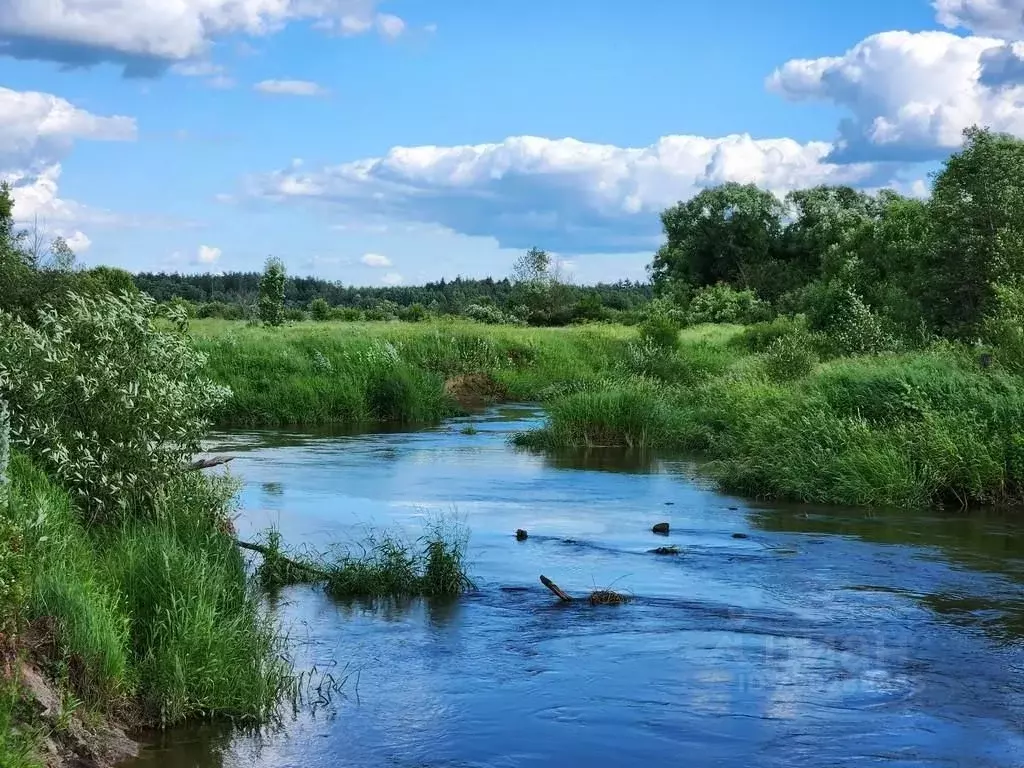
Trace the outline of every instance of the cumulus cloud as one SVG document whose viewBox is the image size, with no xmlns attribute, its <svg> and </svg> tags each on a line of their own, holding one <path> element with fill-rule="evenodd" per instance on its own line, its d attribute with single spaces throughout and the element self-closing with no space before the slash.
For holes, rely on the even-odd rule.
<svg viewBox="0 0 1024 768">
<path fill-rule="evenodd" d="M 68 222 L 94 221 L 104 218 L 100 212 L 90 211 L 83 206 L 60 198 L 58 194 L 58 182 L 62 172 L 61 161 L 68 153 L 76 140 L 125 141 L 135 139 L 137 131 L 134 119 L 121 116 L 98 116 L 74 106 L 66 100 L 50 94 L 32 91 L 22 92 L 0 87 L 0 179 L 11 184 L 16 216 L 20 221 Z"/>
<path fill-rule="evenodd" d="M 125 77 L 152 77 L 163 73 L 173 63 L 203 58 L 213 40 L 231 34 L 261 36 L 274 33 L 293 21 L 311 21 L 319 28 L 345 35 L 360 34 L 373 29 L 391 39 L 404 31 L 404 23 L 397 17 L 376 11 L 380 0 L 173 0 L 45 0 L 1 0 L 0 5 L 0 53 L 17 58 L 55 61 L 70 66 L 90 66 L 107 61 L 123 66 Z"/>
<path fill-rule="evenodd" d="M 91 239 L 81 231 L 74 231 L 64 236 L 64 240 L 74 253 L 79 254 L 86 252 L 91 245 Z"/>
<path fill-rule="evenodd" d="M 402 275 L 396 272 L 387 272 L 381 279 L 381 283 L 386 286 L 397 286 L 403 283 L 404 279 Z"/>
<path fill-rule="evenodd" d="M 965 28 L 976 34 L 1016 40 L 1024 39 L 1024 0 L 934 0 L 933 5 L 936 10 L 938 21 L 945 26 L 951 28 Z"/>
<path fill-rule="evenodd" d="M 314 82 L 299 80 L 271 80 L 262 81 L 254 85 L 254 90 L 267 94 L 276 95 L 311 96 L 325 95 L 326 91 L 323 87 Z"/>
<path fill-rule="evenodd" d="M 299 164 L 249 180 L 247 193 L 279 201 L 328 203 L 342 217 L 357 220 L 378 215 L 392 221 L 432 223 L 465 235 L 494 236 L 503 247 L 523 248 L 538 244 L 564 252 L 625 252 L 649 249 L 660 237 L 659 213 L 665 208 L 704 189 L 727 181 L 752 182 L 781 194 L 792 189 L 822 183 L 857 184 L 877 181 L 878 168 L 864 164 L 834 165 L 825 160 L 833 146 L 822 142 L 800 143 L 790 139 L 755 139 L 746 134 L 722 137 L 666 136 L 648 147 L 628 148 L 563 139 L 515 136 L 498 143 L 450 147 L 395 147 L 386 156 L 313 169 Z"/>
<path fill-rule="evenodd" d="M 200 264 L 211 265 L 215 263 L 220 259 L 222 252 L 220 248 L 206 245 L 200 245 L 197 252 L 196 259 Z"/>
<path fill-rule="evenodd" d="M 961 37 L 945 32 L 892 32 L 873 34 L 840 56 L 789 61 L 769 76 L 768 86 L 791 100 L 827 100 L 845 108 L 852 114 L 840 124 L 836 151 L 829 159 L 841 162 L 875 160 L 921 161 L 938 158 L 961 145 L 963 129 L 973 124 L 985 124 L 997 130 L 1024 136 L 1024 63 L 1024 47 L 989 37 Z"/>
<path fill-rule="evenodd" d="M 392 262 L 387 256 L 374 253 L 367 253 L 362 256 L 360 261 L 363 265 L 375 268 L 386 268 L 392 266 Z"/>
</svg>

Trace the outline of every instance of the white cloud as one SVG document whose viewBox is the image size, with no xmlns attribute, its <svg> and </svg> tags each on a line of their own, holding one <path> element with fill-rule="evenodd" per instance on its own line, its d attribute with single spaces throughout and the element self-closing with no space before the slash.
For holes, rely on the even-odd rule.
<svg viewBox="0 0 1024 768">
<path fill-rule="evenodd" d="M 23 92 L 0 87 L 0 167 L 11 164 L 26 164 L 34 160 L 52 161 L 65 153 L 76 139 L 111 140 L 134 140 L 137 132 L 135 120 L 124 116 L 102 117 L 76 107 L 64 99 L 50 94 L 32 91 Z"/>
<path fill-rule="evenodd" d="M 196 258 L 199 263 L 209 265 L 216 263 L 220 258 L 222 254 L 221 248 L 205 245 L 200 245 L 197 252 Z"/>
<path fill-rule="evenodd" d="M 0 39 L 3 53 L 16 58 L 53 60 L 74 66 L 89 66 L 106 60 L 122 65 L 127 76 L 153 76 L 161 73 L 170 64 L 203 57 L 216 38 L 236 34 L 261 36 L 274 33 L 293 21 L 311 21 L 321 28 L 344 34 L 360 34 L 375 28 L 385 37 L 393 37 L 405 28 L 399 18 L 377 12 L 378 0 L 1 0 L 0 5 Z"/>
<path fill-rule="evenodd" d="M 403 283 L 404 279 L 401 274 L 394 272 L 387 272 L 381 279 L 381 283 L 386 286 L 397 286 Z"/>
<path fill-rule="evenodd" d="M 91 239 L 81 231 L 75 231 L 64 236 L 65 241 L 74 253 L 79 254 L 83 253 L 88 250 L 91 245 Z"/>
<path fill-rule="evenodd" d="M 75 141 L 81 139 L 116 141 L 134 140 L 137 133 L 135 120 L 124 116 L 102 117 L 79 108 L 62 98 L 49 94 L 31 91 L 22 92 L 0 87 L 0 178 L 11 184 L 16 218 L 21 222 L 38 221 L 47 226 L 53 222 L 64 223 L 101 221 L 109 215 L 60 198 L 58 192 L 58 182 L 62 172 L 61 161 L 71 150 Z M 87 242 L 83 233 L 79 233 L 79 244 Z"/>
<path fill-rule="evenodd" d="M 249 179 L 248 193 L 279 201 L 329 203 L 341 216 L 356 221 L 377 217 L 392 221 L 433 223 L 463 234 L 495 237 L 503 247 L 525 248 L 535 244 L 565 252 L 629 252 L 655 247 L 660 237 L 659 212 L 706 187 L 728 181 L 753 182 L 779 193 L 819 183 L 876 183 L 877 169 L 870 165 L 834 165 L 825 161 L 833 146 L 823 142 L 800 143 L 790 139 L 754 139 L 745 134 L 716 138 L 667 135 L 648 147 L 628 148 L 564 139 L 512 137 L 498 143 L 451 147 L 395 147 L 384 156 L 313 169 L 293 165 L 281 171 Z"/>
<path fill-rule="evenodd" d="M 1015 40 L 1024 39 L 1024 0 L 933 0 L 939 23 L 950 28 L 962 27 L 970 30 L 976 34 Z"/>
<path fill-rule="evenodd" d="M 229 75 L 224 67 L 207 60 L 190 60 L 176 63 L 170 68 L 173 73 L 188 77 L 205 78 L 205 82 L 209 87 L 217 89 L 228 89 L 235 86 L 235 80 Z"/>
<path fill-rule="evenodd" d="M 278 95 L 309 96 L 325 95 L 326 89 L 314 82 L 299 80 L 272 80 L 260 81 L 253 86 L 254 90 L 267 94 Z"/>
<path fill-rule="evenodd" d="M 374 253 L 366 253 L 361 257 L 360 261 L 363 265 L 375 268 L 386 268 L 392 266 L 392 262 L 387 256 Z"/>
<path fill-rule="evenodd" d="M 834 159 L 843 161 L 886 159 L 908 161 L 938 158 L 961 145 L 963 129 L 973 124 L 985 124 L 997 130 L 1024 136 L 1024 45 L 983 37 L 961 37 L 945 32 L 884 32 L 867 38 L 840 56 L 789 61 L 769 77 L 768 86 L 792 100 L 826 100 L 848 109 L 852 117 L 842 122 Z"/>
<path fill-rule="evenodd" d="M 378 14 L 375 20 L 376 27 L 379 33 L 386 38 L 394 40 L 401 36 L 405 32 L 406 26 L 405 22 L 399 17 L 391 14 Z"/>
</svg>

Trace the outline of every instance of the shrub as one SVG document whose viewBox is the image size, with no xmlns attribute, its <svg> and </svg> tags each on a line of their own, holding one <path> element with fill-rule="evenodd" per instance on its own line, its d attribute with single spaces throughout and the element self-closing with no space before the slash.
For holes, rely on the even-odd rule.
<svg viewBox="0 0 1024 768">
<path fill-rule="evenodd" d="M 817 356 L 813 349 L 809 335 L 805 333 L 791 333 L 775 338 L 769 345 L 764 357 L 765 370 L 769 377 L 777 381 L 786 381 L 801 378 L 811 373 L 817 361 Z"/>
<path fill-rule="evenodd" d="M 464 310 L 464 315 L 468 318 L 478 322 L 490 324 L 503 324 L 509 321 L 503 312 L 495 306 L 490 305 L 470 304 Z"/>
<path fill-rule="evenodd" d="M 197 451 L 208 427 L 210 414 L 230 397 L 228 388 L 214 384 L 203 375 L 206 357 L 192 348 L 182 313 L 171 310 L 171 324 L 161 323 L 155 301 L 144 294 L 88 298 L 72 295 L 63 314 L 44 307 L 36 329 L 10 315 L 0 312 L 0 395 L 10 403 L 12 440 L 69 489 L 83 508 L 98 514 L 127 509 L 136 501 L 145 501 Z"/>
<path fill-rule="evenodd" d="M 638 330 L 641 344 L 663 351 L 677 349 L 679 341 L 679 324 L 669 313 L 656 313 L 648 316 L 640 325 Z"/>
<path fill-rule="evenodd" d="M 766 303 L 760 300 L 752 290 L 737 290 L 726 284 L 721 283 L 710 286 L 706 286 L 695 291 L 690 300 L 687 312 L 687 323 L 693 325 L 707 323 L 750 323 L 767 320 L 770 315 L 770 308 Z"/>
<path fill-rule="evenodd" d="M 334 307 L 330 313 L 330 319 L 333 320 L 347 322 L 357 322 L 363 320 L 363 313 L 358 309 L 350 307 Z"/>
<path fill-rule="evenodd" d="M 807 329 L 806 319 L 802 316 L 791 317 L 781 316 L 769 321 L 762 321 L 748 326 L 740 333 L 730 339 L 729 344 L 754 353 L 762 353 L 768 350 L 772 343 L 781 338 L 795 334 L 806 333 Z"/>
<path fill-rule="evenodd" d="M 315 321 L 322 322 L 330 319 L 331 311 L 330 306 L 325 299 L 319 297 L 312 300 L 309 305 L 309 316 Z"/>
</svg>

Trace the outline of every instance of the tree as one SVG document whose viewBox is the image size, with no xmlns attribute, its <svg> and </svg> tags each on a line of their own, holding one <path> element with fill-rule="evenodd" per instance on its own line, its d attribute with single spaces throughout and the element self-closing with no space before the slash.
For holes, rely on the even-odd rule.
<svg viewBox="0 0 1024 768">
<path fill-rule="evenodd" d="M 994 303 L 994 284 L 1011 282 L 1024 275 L 1024 141 L 1010 135 L 972 126 L 964 131 L 964 147 L 949 158 L 935 179 L 930 209 L 935 241 L 928 265 L 929 280 L 924 291 L 925 306 L 937 326 L 948 333 L 961 336 L 972 336 Z"/>
<path fill-rule="evenodd" d="M 700 287 L 724 282 L 739 287 L 750 287 L 754 270 L 770 262 L 776 255 L 782 230 L 782 204 L 774 195 L 751 184 L 743 185 L 731 182 L 712 188 L 706 189 L 688 201 L 679 203 L 663 212 L 661 217 L 666 243 L 659 249 L 650 267 L 651 276 L 657 288 L 663 292 L 681 283 Z"/>
<path fill-rule="evenodd" d="M 274 256 L 266 259 L 264 271 L 259 284 L 258 316 L 265 325 L 278 326 L 284 322 L 284 307 L 286 274 L 283 262 Z"/>
<path fill-rule="evenodd" d="M 552 259 L 546 251 L 533 247 L 514 262 L 512 269 L 512 278 L 514 283 L 520 284 L 524 283 L 546 285 L 551 279 Z"/>
</svg>

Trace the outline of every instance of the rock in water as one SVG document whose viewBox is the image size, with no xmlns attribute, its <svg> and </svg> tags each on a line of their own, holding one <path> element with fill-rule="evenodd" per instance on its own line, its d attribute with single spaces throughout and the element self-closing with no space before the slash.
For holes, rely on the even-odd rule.
<svg viewBox="0 0 1024 768">
<path fill-rule="evenodd" d="M 517 541 L 525 541 L 528 537 L 528 532 L 523 529 L 517 529 L 515 534 Z"/>
<path fill-rule="evenodd" d="M 662 523 L 655 524 L 652 529 L 653 533 L 661 535 L 667 535 L 670 531 L 670 527 L 669 523 L 665 522 L 660 522 Z"/>
<path fill-rule="evenodd" d="M 745 533 L 733 533 L 731 538 L 738 539 L 748 539 L 749 535 Z"/>
<path fill-rule="evenodd" d="M 658 555 L 678 555 L 680 551 L 678 547 L 674 546 L 664 546 L 649 550 L 649 552 Z"/>
</svg>

